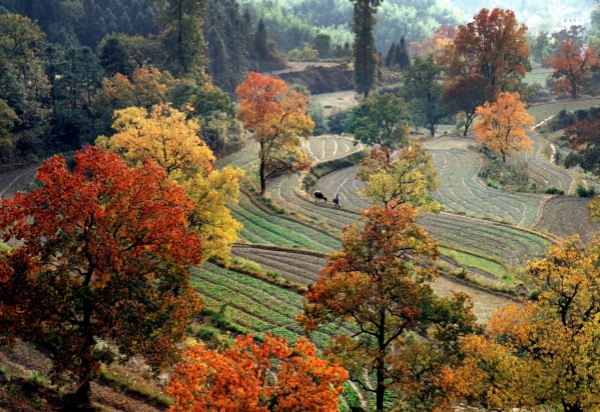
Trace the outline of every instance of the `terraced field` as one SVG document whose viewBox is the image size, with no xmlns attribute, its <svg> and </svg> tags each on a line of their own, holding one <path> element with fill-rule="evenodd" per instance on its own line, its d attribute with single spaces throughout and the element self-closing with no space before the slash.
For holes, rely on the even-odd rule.
<svg viewBox="0 0 600 412">
<path fill-rule="evenodd" d="M 313 164 L 324 160 L 328 160 L 346 156 L 352 153 L 363 149 L 362 145 L 354 146 L 352 139 L 335 135 L 322 135 L 324 136 L 311 137 L 309 140 L 302 143 L 302 147 L 305 152 Z M 259 144 L 254 140 L 249 138 L 248 144 L 241 150 L 218 160 L 216 164 L 219 169 L 225 166 L 234 167 L 249 170 L 258 164 L 258 158 Z"/>
<path fill-rule="evenodd" d="M 316 229 L 311 227 L 286 218 L 280 215 L 268 213 L 254 204 L 245 194 L 240 193 L 239 204 L 232 204 L 230 207 L 236 219 L 244 224 L 244 228 L 240 235 L 242 240 L 252 243 L 304 248 L 318 251 L 329 252 L 340 247 L 340 241 L 334 237 Z"/>
<path fill-rule="evenodd" d="M 268 332 L 283 336 L 292 342 L 302 336 L 303 332 L 296 320 L 296 315 L 302 311 L 303 296 L 292 291 L 284 289 L 240 273 L 232 271 L 210 264 L 206 264 L 203 269 L 193 268 L 192 273 L 192 283 L 197 289 L 206 307 L 218 311 L 223 305 L 227 305 L 226 312 L 229 318 L 235 325 L 259 338 L 263 338 Z M 311 340 L 320 348 L 324 348 L 327 344 L 330 337 L 348 331 L 345 329 L 333 326 L 329 326 L 311 336 Z"/>
<path fill-rule="evenodd" d="M 538 216 L 539 208 L 542 200 L 540 196 L 524 194 L 513 194 L 485 186 L 478 177 L 478 173 L 482 165 L 482 161 L 475 153 L 461 150 L 432 150 L 434 168 L 438 171 L 438 180 L 442 183 L 435 195 L 436 199 L 445 206 L 447 211 L 462 212 L 470 215 L 482 217 L 492 217 L 499 220 L 503 220 L 519 226 L 528 227 L 532 226 Z"/>
<path fill-rule="evenodd" d="M 572 174 L 565 169 L 555 166 L 544 159 L 541 153 L 543 149 L 543 144 L 539 137 L 534 133 L 528 133 L 528 136 L 532 139 L 534 147 L 534 153 L 531 157 L 526 153 L 522 156 L 528 161 L 528 170 L 532 178 L 544 188 L 555 187 L 562 189 L 568 194 L 573 192 L 575 180 Z"/>
<path fill-rule="evenodd" d="M 434 238 L 446 246 L 469 251 L 495 258 L 505 262 L 511 266 L 518 266 L 523 264 L 529 259 L 543 254 L 549 242 L 541 237 L 522 231 L 481 219 L 474 219 L 445 213 L 437 214 L 425 214 L 418 220 Z M 336 226 L 344 220 L 352 220 L 352 211 L 356 217 L 360 210 L 369 207 L 369 203 L 358 196 L 356 192 L 360 187 L 360 182 L 354 179 L 357 170 L 355 166 L 334 172 L 326 176 L 318 182 L 315 188 L 326 193 L 339 193 L 342 200 L 343 210 L 332 210 L 340 216 L 330 217 L 332 208 L 320 204 L 317 208 L 310 202 L 296 200 L 296 204 L 322 216 L 331 226 Z M 523 208 L 523 221 L 532 224 L 536 215 L 536 200 L 533 196 L 529 207 L 526 202 Z M 289 199 L 292 204 L 294 199 Z"/>
<path fill-rule="evenodd" d="M 562 110 L 573 111 L 583 109 L 588 109 L 593 106 L 600 106 L 600 98 L 590 98 L 592 99 L 572 100 L 565 100 L 557 102 L 533 105 L 528 109 L 528 112 L 535 117 L 537 123 L 557 114 Z"/>
<path fill-rule="evenodd" d="M 258 262 L 265 268 L 278 271 L 285 278 L 299 283 L 308 284 L 316 282 L 319 274 L 325 263 L 325 258 L 296 251 L 273 251 L 245 245 L 240 245 L 233 248 L 233 254 Z M 494 311 L 510 303 L 511 299 L 500 294 L 491 294 L 481 289 L 465 283 L 460 283 L 452 279 L 441 277 L 434 281 L 431 286 L 440 296 L 451 296 L 451 291 L 468 293 L 474 299 L 474 312 L 481 323 L 490 318 Z"/>
</svg>

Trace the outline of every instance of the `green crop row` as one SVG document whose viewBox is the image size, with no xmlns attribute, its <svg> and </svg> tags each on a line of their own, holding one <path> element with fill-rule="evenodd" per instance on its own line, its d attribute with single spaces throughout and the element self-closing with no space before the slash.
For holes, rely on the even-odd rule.
<svg viewBox="0 0 600 412">
<path fill-rule="evenodd" d="M 584 109 L 588 109 L 593 106 L 598 106 L 600 103 L 600 99 L 586 99 L 588 100 L 568 101 L 564 101 L 533 106 L 528 109 L 528 112 L 535 117 L 536 121 L 539 122 L 547 118 L 558 114 L 561 110 L 572 111 Z"/>
</svg>

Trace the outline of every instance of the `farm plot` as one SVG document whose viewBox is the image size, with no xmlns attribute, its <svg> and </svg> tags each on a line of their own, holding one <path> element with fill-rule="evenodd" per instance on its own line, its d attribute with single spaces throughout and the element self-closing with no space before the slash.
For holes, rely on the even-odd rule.
<svg viewBox="0 0 600 412">
<path fill-rule="evenodd" d="M 536 224 L 535 229 L 553 234 L 560 237 L 566 237 L 575 235 L 579 235 L 582 242 L 586 244 L 599 235 L 600 231 L 600 223 L 595 221 L 590 221 L 587 208 L 587 204 L 590 199 L 558 196 L 550 199 L 542 206 L 540 221 Z"/>
<path fill-rule="evenodd" d="M 360 145 L 353 146 L 353 140 L 345 137 L 331 135 L 325 135 L 323 136 L 314 136 L 302 143 L 302 147 L 305 152 L 313 164 L 325 160 L 329 160 L 349 155 L 364 148 Z M 217 167 L 220 168 L 227 166 L 249 170 L 258 165 L 259 159 L 258 160 L 259 144 L 250 137 L 248 144 L 241 150 L 220 159 L 216 162 Z"/>
<path fill-rule="evenodd" d="M 298 184 L 300 178 L 300 174 L 294 174 L 290 176 L 281 176 L 271 181 L 268 186 L 270 197 L 287 210 L 295 214 L 303 216 L 313 220 L 317 223 L 323 222 L 336 229 L 340 230 L 349 224 L 357 222 L 360 210 L 353 207 L 344 199 L 341 193 L 340 194 L 342 209 L 335 209 L 330 201 L 336 194 L 331 192 L 323 192 L 329 199 L 328 203 L 317 202 L 308 200 L 296 194 L 294 189 Z M 319 190 L 317 185 L 310 191 Z M 354 181 L 354 175 L 353 173 L 350 180 Z"/>
<path fill-rule="evenodd" d="M 492 217 L 496 219 L 507 221 L 518 226 L 529 227 L 534 223 L 538 215 L 538 211 L 542 200 L 540 196 L 523 194 L 512 194 L 485 186 L 480 180 L 477 175 L 481 166 L 481 161 L 475 153 L 459 150 L 432 150 L 434 167 L 438 172 L 438 179 L 441 184 L 435 195 L 436 199 L 445 206 L 446 210 L 465 213 L 482 217 Z"/>
<path fill-rule="evenodd" d="M 600 98 L 592 98 L 594 99 L 576 100 L 567 100 L 531 106 L 528 111 L 531 115 L 535 117 L 537 124 L 547 118 L 558 114 L 562 110 L 573 111 L 583 109 L 588 109 L 593 106 L 600 106 Z"/>
<path fill-rule="evenodd" d="M 572 192 L 572 187 L 575 181 L 574 177 L 566 170 L 548 162 L 543 158 L 541 154 L 543 147 L 543 142 L 533 133 L 528 133 L 528 136 L 532 139 L 534 147 L 534 154 L 530 156 L 526 153 L 522 156 L 528 163 L 528 170 L 532 178 L 544 188 L 555 187 L 564 190 L 566 194 Z"/>
<path fill-rule="evenodd" d="M 253 204 L 247 196 L 240 192 L 239 204 L 233 204 L 229 205 L 236 219 L 242 223 L 244 227 L 240 235 L 242 240 L 253 243 L 284 246 L 291 247 L 297 247 L 326 252 L 330 251 L 339 247 L 339 240 L 332 236 L 328 235 L 313 228 L 285 218 L 281 216 L 268 213 Z"/>
<path fill-rule="evenodd" d="M 553 73 L 553 69 L 541 68 L 537 68 L 526 74 L 523 80 L 524 82 L 529 84 L 534 83 L 539 83 L 545 85 L 547 77 Z"/>
<path fill-rule="evenodd" d="M 310 284 L 316 281 L 321 270 L 326 261 L 321 257 L 288 251 L 273 251 L 243 246 L 245 247 L 234 247 L 233 254 L 251 259 L 261 264 L 263 267 L 278 271 L 284 278 L 301 283 Z M 451 297 L 452 291 L 465 293 L 471 297 L 474 305 L 473 311 L 480 323 L 489 320 L 495 311 L 511 302 L 509 298 L 500 294 L 488 293 L 481 289 L 453 279 L 444 277 L 439 277 L 430 285 L 436 294 L 443 297 Z"/>
<path fill-rule="evenodd" d="M 504 262 L 511 266 L 520 266 L 533 257 L 542 255 L 546 249 L 548 242 L 539 236 L 484 220 L 463 217 L 445 213 L 436 215 L 432 214 L 425 214 L 418 220 L 432 236 L 446 246 L 473 252 L 480 255 L 489 256 Z M 332 226 L 337 228 L 357 221 L 360 210 L 370 207 L 370 203 L 360 198 L 357 193 L 362 182 L 355 180 L 356 166 L 339 170 L 320 179 L 315 187 L 327 195 L 339 193 L 342 200 L 342 209 L 335 209 L 330 206 L 318 205 L 295 196 L 292 184 L 288 185 L 281 183 L 279 192 L 299 209 L 299 213 L 305 212 L 324 220 Z"/>
<path fill-rule="evenodd" d="M 313 164 L 327 160 L 330 160 L 346 156 L 363 149 L 363 144 L 354 145 L 352 139 L 334 135 L 322 135 L 324 136 L 312 137 L 307 141 L 303 142 L 302 147 L 305 153 L 306 153 Z"/>
<path fill-rule="evenodd" d="M 265 268 L 279 272 L 285 279 L 302 284 L 310 284 L 316 282 L 320 273 L 326 262 L 325 258 L 297 251 L 275 250 L 270 250 L 240 245 L 235 245 L 232 249 L 232 254 L 258 263 Z"/>
<path fill-rule="evenodd" d="M 204 269 L 192 268 L 192 283 L 206 307 L 218 311 L 223 305 L 227 306 L 226 312 L 231 322 L 257 337 L 262 338 L 268 333 L 284 336 L 293 342 L 299 337 L 303 335 L 303 331 L 296 321 L 296 315 L 302 311 L 303 297 L 294 292 L 251 277 L 247 275 L 221 268 L 211 264 L 205 264 Z M 320 348 L 324 348 L 328 344 L 329 337 L 347 331 L 332 325 L 311 336 L 311 340 Z"/>
<path fill-rule="evenodd" d="M 228 166 L 235 168 L 240 168 L 244 170 L 249 170 L 253 166 L 258 164 L 258 155 L 259 145 L 253 138 L 248 138 L 248 143 L 243 149 L 217 160 L 216 164 L 217 168 L 221 168 Z"/>
<path fill-rule="evenodd" d="M 444 246 L 454 246 L 459 249 L 478 252 L 478 254 L 494 258 L 511 266 L 519 267 L 526 263 L 526 261 L 544 254 L 549 244 L 547 240 L 537 235 L 510 227 L 483 220 L 442 213 L 436 214 L 427 213 L 418 219 L 428 232 Z"/>
</svg>

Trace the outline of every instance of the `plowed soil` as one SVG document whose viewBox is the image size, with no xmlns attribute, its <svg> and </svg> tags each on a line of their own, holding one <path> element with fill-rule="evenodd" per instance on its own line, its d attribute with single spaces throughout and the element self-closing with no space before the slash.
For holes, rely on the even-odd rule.
<svg viewBox="0 0 600 412">
<path fill-rule="evenodd" d="M 587 203 L 592 199 L 586 198 L 578 198 L 557 196 L 546 201 L 542 207 L 541 218 L 534 227 L 537 230 L 543 231 L 561 237 L 566 237 L 575 235 L 579 235 L 582 242 L 587 244 L 600 233 L 600 223 L 590 221 L 587 208 Z"/>
</svg>

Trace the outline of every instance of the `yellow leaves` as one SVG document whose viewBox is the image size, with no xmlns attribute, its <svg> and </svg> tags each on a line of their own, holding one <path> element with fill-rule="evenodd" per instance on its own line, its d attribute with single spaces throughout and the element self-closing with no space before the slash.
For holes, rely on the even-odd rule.
<svg viewBox="0 0 600 412">
<path fill-rule="evenodd" d="M 534 124 L 535 119 L 527 113 L 524 103 L 520 101 L 520 95 L 517 93 L 509 93 L 505 92 L 500 94 L 495 103 L 491 104 L 487 101 L 484 105 L 477 108 L 476 114 L 483 117 L 473 126 L 478 139 L 481 143 L 485 144 L 488 149 L 497 155 L 502 156 L 504 163 L 506 160 L 506 156 L 516 157 L 523 151 L 533 154 L 533 147 L 532 142 L 527 135 L 525 128 Z"/>
<path fill-rule="evenodd" d="M 167 170 L 169 179 L 181 185 L 195 205 L 191 222 L 203 242 L 203 260 L 216 256 L 227 261 L 230 246 L 242 229 L 242 225 L 234 219 L 230 211 L 226 206 L 226 202 L 236 202 L 239 191 L 239 181 L 243 175 L 243 170 L 227 168 L 220 171 L 213 170 L 215 158 L 211 150 L 197 135 L 201 128 L 195 119 L 188 120 L 186 114 L 167 105 L 155 106 L 150 114 L 145 108 L 133 107 L 115 112 L 115 122 L 113 126 L 117 133 L 109 138 L 102 136 L 97 139 L 96 145 L 117 152 L 133 165 L 138 166 L 147 158 L 152 160 Z"/>
<path fill-rule="evenodd" d="M 150 158 L 170 173 L 177 170 L 185 174 L 192 172 L 199 172 L 205 175 L 212 170 L 215 158 L 210 149 L 198 136 L 200 127 L 196 120 L 186 120 L 186 114 L 168 106 L 154 106 L 150 115 L 145 108 L 134 107 L 115 111 L 113 128 L 118 132 L 109 139 L 101 136 L 97 141 L 97 145 L 120 152 L 122 156 L 132 164 L 139 164 L 145 158 Z"/>
<path fill-rule="evenodd" d="M 371 157 L 362 162 L 357 177 L 365 181 L 366 187 L 358 192 L 361 197 L 370 199 L 377 203 L 381 202 L 387 206 L 393 201 L 434 212 L 442 211 L 443 207 L 429 196 L 429 193 L 437 188 L 438 183 L 435 179 L 437 174 L 430 162 L 431 156 L 426 154 L 419 142 L 413 140 L 410 147 L 399 150 L 398 155 L 398 160 L 391 162 L 391 152 L 387 148 L 382 151 L 376 148 L 373 149 Z"/>
</svg>

